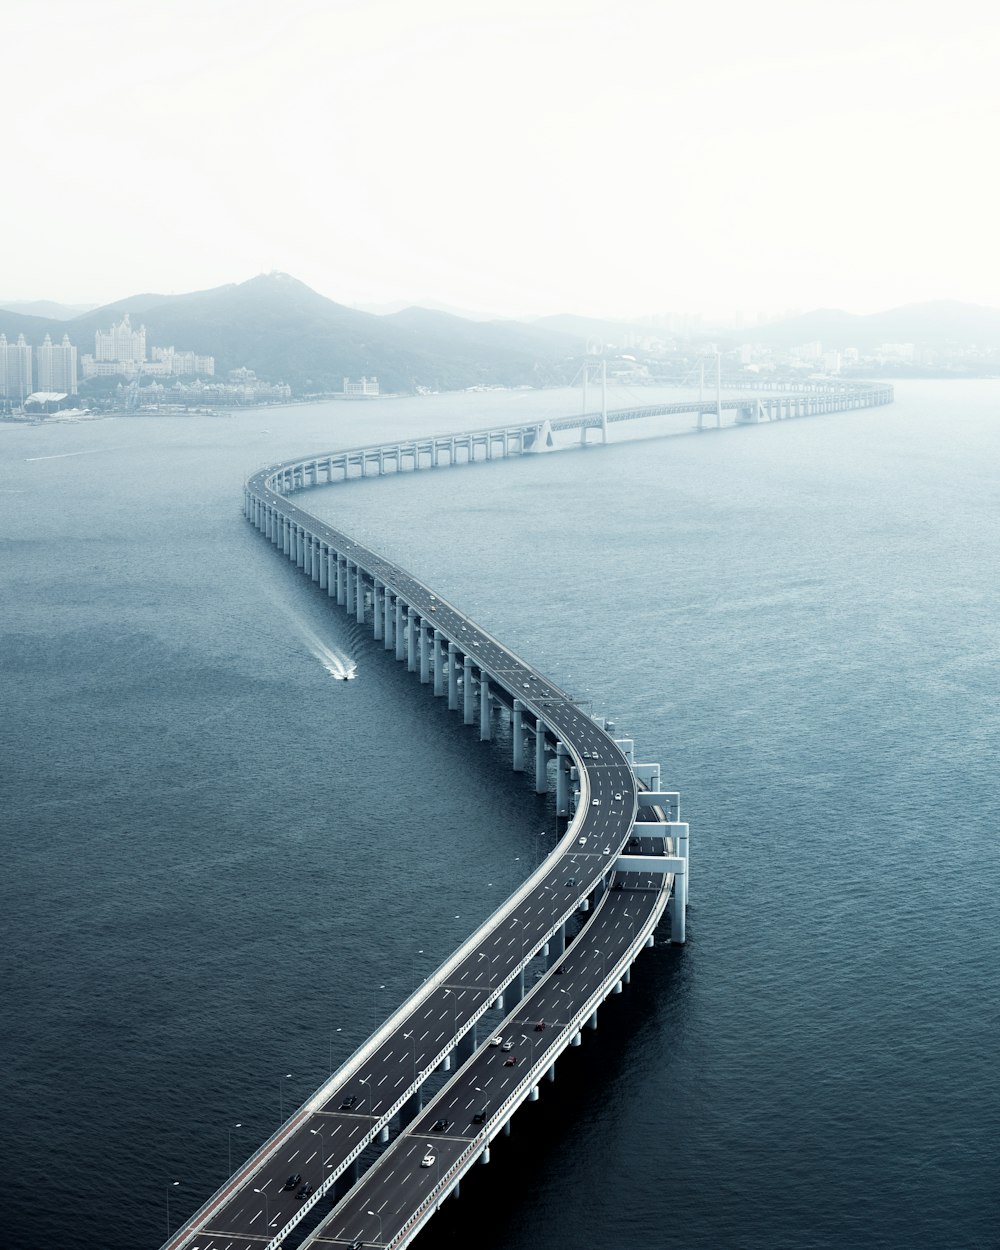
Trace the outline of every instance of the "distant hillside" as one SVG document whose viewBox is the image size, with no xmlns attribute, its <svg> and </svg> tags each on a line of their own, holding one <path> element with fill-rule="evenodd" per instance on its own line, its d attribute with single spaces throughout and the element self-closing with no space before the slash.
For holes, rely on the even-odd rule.
<svg viewBox="0 0 1000 1250">
<path fill-rule="evenodd" d="M 134 325 L 146 325 L 148 346 L 173 346 L 215 356 L 217 375 L 244 364 L 266 380 L 287 382 L 298 393 L 339 390 L 344 377 L 377 376 L 384 391 L 410 392 L 421 386 L 437 390 L 458 389 L 473 385 L 542 385 L 564 380 L 573 370 L 565 362 L 576 350 L 574 340 L 513 322 L 475 323 L 447 314 L 412 308 L 383 318 L 335 303 L 286 274 L 267 274 L 242 283 L 179 296 L 141 294 L 92 310 L 66 323 L 0 313 L 0 328 L 10 336 L 22 330 L 33 344 L 46 333 L 67 332 L 82 353 L 92 351 L 93 335 L 128 312 Z"/>
<path fill-rule="evenodd" d="M 0 300 L 0 309 L 19 314 L 23 314 L 53 320 L 67 321 L 85 313 L 95 306 L 91 304 L 77 305 L 66 305 L 52 301 L 45 300 L 29 301 L 8 301 Z"/>
<path fill-rule="evenodd" d="M 851 346 L 870 350 L 885 342 L 911 342 L 919 346 L 943 349 L 949 347 L 1000 345 L 1000 309 L 956 302 L 937 301 L 906 305 L 863 317 L 838 310 L 817 310 L 749 331 L 733 332 L 733 337 L 785 348 L 817 340 L 828 347 L 840 349 Z"/>
</svg>

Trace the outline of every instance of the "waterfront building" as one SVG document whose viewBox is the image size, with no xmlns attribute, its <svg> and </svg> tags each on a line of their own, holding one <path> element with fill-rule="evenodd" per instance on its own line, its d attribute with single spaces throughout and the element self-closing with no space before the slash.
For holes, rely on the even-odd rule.
<svg viewBox="0 0 1000 1250">
<path fill-rule="evenodd" d="M 144 372 L 156 376 L 188 376 L 198 374 L 214 376 L 215 368 L 215 361 L 213 356 L 197 354 L 193 351 L 177 351 L 174 346 L 164 348 L 156 347 L 151 348 L 152 363 L 144 367 Z"/>
<path fill-rule="evenodd" d="M 127 312 L 120 323 L 113 324 L 109 332 L 105 333 L 99 330 L 95 333 L 95 348 L 94 359 L 98 362 L 111 362 L 131 364 L 136 367 L 146 360 L 146 335 L 145 326 L 140 326 L 137 331 L 132 328 L 129 315 Z"/>
<path fill-rule="evenodd" d="M 50 337 L 47 333 L 44 340 L 37 350 L 37 387 L 40 392 L 62 392 L 69 395 L 78 394 L 77 348 L 69 342 L 68 335 L 64 334 L 61 344 L 53 345 Z"/>
<path fill-rule="evenodd" d="M 32 391 L 32 349 L 25 341 L 23 333 L 19 335 L 16 343 L 8 343 L 5 334 L 0 334 L 0 397 L 9 401 L 20 405 Z"/>
<path fill-rule="evenodd" d="M 376 397 L 380 394 L 378 379 L 374 377 L 369 379 L 363 376 L 359 382 L 354 382 L 345 377 L 343 381 L 343 395 L 353 397 Z"/>
</svg>

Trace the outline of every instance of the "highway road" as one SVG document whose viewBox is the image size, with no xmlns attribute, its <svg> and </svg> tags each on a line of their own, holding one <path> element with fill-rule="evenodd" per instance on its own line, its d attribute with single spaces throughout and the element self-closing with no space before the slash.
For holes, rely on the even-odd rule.
<svg viewBox="0 0 1000 1250">
<path fill-rule="evenodd" d="M 271 466 L 249 480 L 246 492 L 360 567 L 371 583 L 376 578 L 462 651 L 510 703 L 515 697 L 566 746 L 578 771 L 581 806 L 558 844 L 530 881 L 489 919 L 459 953 L 397 1012 L 377 1040 L 362 1049 L 290 1118 L 277 1135 L 165 1243 L 165 1247 L 197 1246 L 205 1250 L 259 1250 L 313 1206 L 319 1196 L 301 1191 L 304 1184 L 316 1189 L 347 1166 L 370 1144 L 427 1072 L 435 1070 L 477 1018 L 488 1013 L 506 982 L 609 876 L 613 864 L 630 837 L 637 810 L 637 781 L 620 747 L 568 695 L 411 574 L 302 509 L 270 486 L 285 466 Z M 566 993 L 576 980 L 564 978 L 554 993 Z M 294 1175 L 302 1178 L 290 1189 L 286 1182 Z"/>
</svg>

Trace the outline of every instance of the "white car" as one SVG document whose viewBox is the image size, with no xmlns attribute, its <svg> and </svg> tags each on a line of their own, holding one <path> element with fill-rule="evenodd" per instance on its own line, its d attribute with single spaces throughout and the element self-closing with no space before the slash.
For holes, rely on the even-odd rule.
<svg viewBox="0 0 1000 1250">
<path fill-rule="evenodd" d="M 436 1156 L 431 1152 L 427 1152 L 421 1160 L 420 1164 L 421 1168 L 429 1168 L 433 1166 L 436 1160 Z"/>
<path fill-rule="evenodd" d="M 615 793 L 614 797 L 616 801 L 621 801 L 622 797 L 622 793 Z"/>
<path fill-rule="evenodd" d="M 514 1044 L 512 1041 L 508 1040 L 503 1043 L 501 1048 L 502 1052 L 507 1053 L 512 1052 Z"/>
<path fill-rule="evenodd" d="M 503 1044 L 503 1039 L 501 1035 L 496 1035 L 490 1039 L 489 1045 L 492 1047 L 499 1047 Z"/>
<path fill-rule="evenodd" d="M 599 806 L 600 804 L 600 800 L 596 798 L 595 798 L 593 799 L 592 800 L 592 806 Z"/>
</svg>

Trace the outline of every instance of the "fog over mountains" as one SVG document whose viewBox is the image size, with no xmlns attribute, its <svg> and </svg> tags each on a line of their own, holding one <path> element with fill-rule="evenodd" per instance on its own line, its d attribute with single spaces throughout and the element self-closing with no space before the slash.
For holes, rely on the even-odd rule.
<svg viewBox="0 0 1000 1250">
<path fill-rule="evenodd" d="M 382 316 L 336 303 L 287 274 L 271 273 L 237 284 L 182 295 L 140 294 L 66 317 L 73 310 L 40 302 L 0 310 L 0 329 L 9 339 L 21 333 L 34 345 L 48 332 L 56 342 L 67 332 L 82 354 L 92 350 L 93 334 L 129 313 L 134 324 L 147 326 L 147 343 L 214 355 L 217 374 L 245 365 L 270 381 L 287 383 L 298 393 L 339 390 L 344 377 L 378 376 L 384 391 L 412 392 L 419 386 L 441 391 L 477 385 L 545 385 L 571 381 L 589 342 L 628 350 L 636 338 L 670 339 L 664 324 L 606 320 L 569 315 L 548 316 L 534 321 L 474 320 L 439 310 L 411 307 Z M 829 348 L 870 348 L 885 342 L 909 342 L 928 347 L 1000 344 L 1000 310 L 968 304 L 938 302 L 909 305 L 864 317 L 836 310 L 818 310 L 767 325 L 729 330 L 717 327 L 690 335 L 689 345 L 711 340 L 724 348 L 750 341 L 784 348 L 818 340 Z"/>
</svg>

